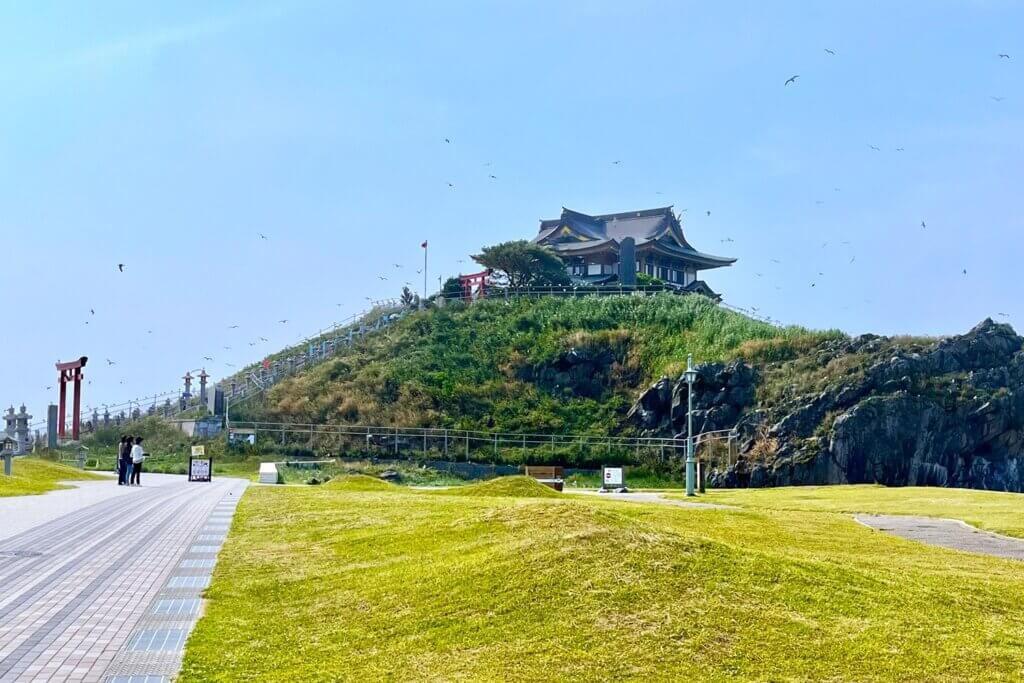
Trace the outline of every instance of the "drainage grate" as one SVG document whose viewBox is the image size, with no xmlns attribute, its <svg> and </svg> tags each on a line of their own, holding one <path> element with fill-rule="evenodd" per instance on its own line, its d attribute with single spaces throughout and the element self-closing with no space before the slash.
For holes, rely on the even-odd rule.
<svg viewBox="0 0 1024 683">
<path fill-rule="evenodd" d="M 183 629 L 146 629 L 139 632 L 129 645 L 128 650 L 152 652 L 159 651 L 181 651 L 187 638 L 187 631 Z"/>
<path fill-rule="evenodd" d="M 200 606 L 200 599 L 162 599 L 157 601 L 152 611 L 154 614 L 172 616 L 193 615 L 198 613 Z"/>
<path fill-rule="evenodd" d="M 28 550 L 0 550 L 0 558 L 30 558 L 43 556 L 41 552 Z"/>
<path fill-rule="evenodd" d="M 210 576 L 207 575 L 203 576 L 175 576 L 170 579 L 167 584 L 167 588 L 200 588 L 204 589 L 208 587 L 210 582 Z"/>
<path fill-rule="evenodd" d="M 185 559 L 180 564 L 180 569 L 210 569 L 214 568 L 216 561 L 215 559 Z"/>
<path fill-rule="evenodd" d="M 189 552 L 192 553 L 202 554 L 207 553 L 217 554 L 220 549 L 221 545 L 207 545 L 197 544 L 190 547 Z"/>
</svg>

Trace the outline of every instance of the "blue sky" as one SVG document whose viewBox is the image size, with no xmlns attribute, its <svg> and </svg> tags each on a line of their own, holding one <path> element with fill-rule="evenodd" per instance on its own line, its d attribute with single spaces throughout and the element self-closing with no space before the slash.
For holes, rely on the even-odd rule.
<svg viewBox="0 0 1024 683">
<path fill-rule="evenodd" d="M 736 265 L 704 276 L 730 302 L 790 323 L 860 332 L 943 334 L 965 330 L 986 316 L 1024 325 L 1019 276 L 1024 249 L 1024 87 L 1024 4 L 1013 2 L 564 2 L 339 3 L 296 0 L 240 3 L 180 2 L 8 3 L 0 9 L 0 221 L 7 330 L 1 341 L 0 401 L 25 402 L 39 418 L 55 395 L 53 362 L 89 354 L 85 403 L 113 403 L 176 388 L 184 371 L 205 365 L 215 377 L 362 308 L 366 297 L 392 297 L 421 264 L 420 241 L 430 240 L 431 280 L 471 269 L 467 254 L 500 240 L 532 237 L 541 218 L 555 217 L 562 206 L 595 213 L 673 205 L 684 212 L 684 230 L 699 250 L 739 257 Z"/>
</svg>

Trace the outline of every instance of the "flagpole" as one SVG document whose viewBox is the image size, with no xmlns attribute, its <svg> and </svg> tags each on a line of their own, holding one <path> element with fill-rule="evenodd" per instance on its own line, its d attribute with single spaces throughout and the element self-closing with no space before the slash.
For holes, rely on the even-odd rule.
<svg viewBox="0 0 1024 683">
<path fill-rule="evenodd" d="M 421 309 L 427 296 L 428 268 L 428 241 L 423 241 L 424 255 L 424 266 L 423 270 L 424 282 L 423 294 L 421 298 Z"/>
</svg>

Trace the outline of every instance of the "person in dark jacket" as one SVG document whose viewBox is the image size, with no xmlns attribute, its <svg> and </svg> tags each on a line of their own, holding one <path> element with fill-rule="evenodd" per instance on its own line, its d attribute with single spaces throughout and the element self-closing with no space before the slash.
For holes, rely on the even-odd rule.
<svg viewBox="0 0 1024 683">
<path fill-rule="evenodd" d="M 128 452 L 130 448 L 127 435 L 121 434 L 116 465 L 118 476 L 118 485 L 126 485 L 128 477 L 127 466 L 128 460 Z"/>
</svg>

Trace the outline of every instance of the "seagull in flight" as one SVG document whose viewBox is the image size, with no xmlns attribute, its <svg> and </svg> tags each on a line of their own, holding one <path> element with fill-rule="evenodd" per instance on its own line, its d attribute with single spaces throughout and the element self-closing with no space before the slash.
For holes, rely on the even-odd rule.
<svg viewBox="0 0 1024 683">
<path fill-rule="evenodd" d="M 1005 100 L 1005 96 L 989 96 L 992 100 L 997 102 L 1001 102 Z"/>
<path fill-rule="evenodd" d="M 283 319 L 278 321 L 281 324 L 286 324 L 288 323 L 288 319 Z"/>
<path fill-rule="evenodd" d="M 615 160 L 611 163 L 614 165 L 618 165 L 621 164 L 621 160 Z"/>
<path fill-rule="evenodd" d="M 856 256 L 854 256 L 850 259 L 849 263 L 852 264 L 855 262 Z"/>
<path fill-rule="evenodd" d="M 894 149 L 897 152 L 901 152 L 905 151 L 903 147 L 898 147 Z"/>
<path fill-rule="evenodd" d="M 1010 55 L 1005 53 L 999 53 L 998 56 L 1001 59 L 1010 59 Z"/>
<path fill-rule="evenodd" d="M 451 142 L 449 138 L 444 138 L 445 143 L 450 144 Z"/>
<path fill-rule="evenodd" d="M 231 327 L 230 325 L 228 329 L 237 329 L 240 327 L 237 325 L 232 325 Z"/>
<path fill-rule="evenodd" d="M 382 276 L 379 275 L 378 278 L 379 279 L 382 281 L 386 281 L 387 279 L 386 277 Z"/>
<path fill-rule="evenodd" d="M 262 233 L 258 233 L 260 238 L 263 240 L 268 240 L 268 237 L 264 234 Z"/>
<path fill-rule="evenodd" d="M 1000 312 L 996 315 L 1003 317 L 1009 317 L 1009 314 L 1002 312 Z"/>
<path fill-rule="evenodd" d="M 455 189 L 455 185 L 453 183 L 449 182 L 447 184 L 449 188 Z"/>
<path fill-rule="evenodd" d="M 108 364 L 108 366 L 111 366 L 116 364 L 115 362 L 109 359 L 105 359 Z"/>
<path fill-rule="evenodd" d="M 824 48 L 824 51 L 828 54 L 832 56 L 835 56 L 836 53 L 832 50 L 828 48 Z"/>
<path fill-rule="evenodd" d="M 490 174 L 489 177 L 491 179 L 497 179 L 497 176 Z"/>
<path fill-rule="evenodd" d="M 394 268 L 399 269 L 403 267 L 401 264 L 394 263 L 393 266 Z"/>
<path fill-rule="evenodd" d="M 923 219 L 920 224 L 922 229 L 926 229 L 926 223 Z"/>
<path fill-rule="evenodd" d="M 794 75 L 785 81 L 784 85 L 787 86 L 792 83 L 793 84 L 795 84 L 800 75 Z"/>
<path fill-rule="evenodd" d="M 95 313 L 94 309 L 91 309 L 90 307 L 90 314 L 95 315 Z"/>
<path fill-rule="evenodd" d="M 269 340 L 265 339 L 267 338 L 259 337 L 259 340 L 263 342 L 267 342 Z"/>
<path fill-rule="evenodd" d="M 868 144 L 869 148 L 875 151 L 881 151 L 881 149 L 877 146 L 872 144 Z"/>
<path fill-rule="evenodd" d="M 962 273 L 965 277 L 967 274 L 967 270 L 963 268 Z"/>
<path fill-rule="evenodd" d="M 230 346 L 226 346 L 222 348 L 224 348 L 224 350 L 231 350 L 231 347 Z"/>
<path fill-rule="evenodd" d="M 712 211 L 708 210 L 707 209 L 706 214 L 710 218 L 711 212 Z M 685 209 L 684 210 L 685 212 Z"/>
<path fill-rule="evenodd" d="M 204 356 L 203 359 L 212 362 L 213 360 L 213 358 L 208 356 Z"/>
<path fill-rule="evenodd" d="M 720 242 L 725 243 L 730 243 L 734 241 L 731 237 L 727 237 L 721 240 L 720 241 Z"/>
<path fill-rule="evenodd" d="M 117 265 L 119 272 L 124 272 L 125 264 L 121 263 L 117 264 Z"/>
<path fill-rule="evenodd" d="M 771 259 L 769 260 L 773 263 L 780 264 L 781 262 L 780 260 L 776 259 Z"/>
</svg>

